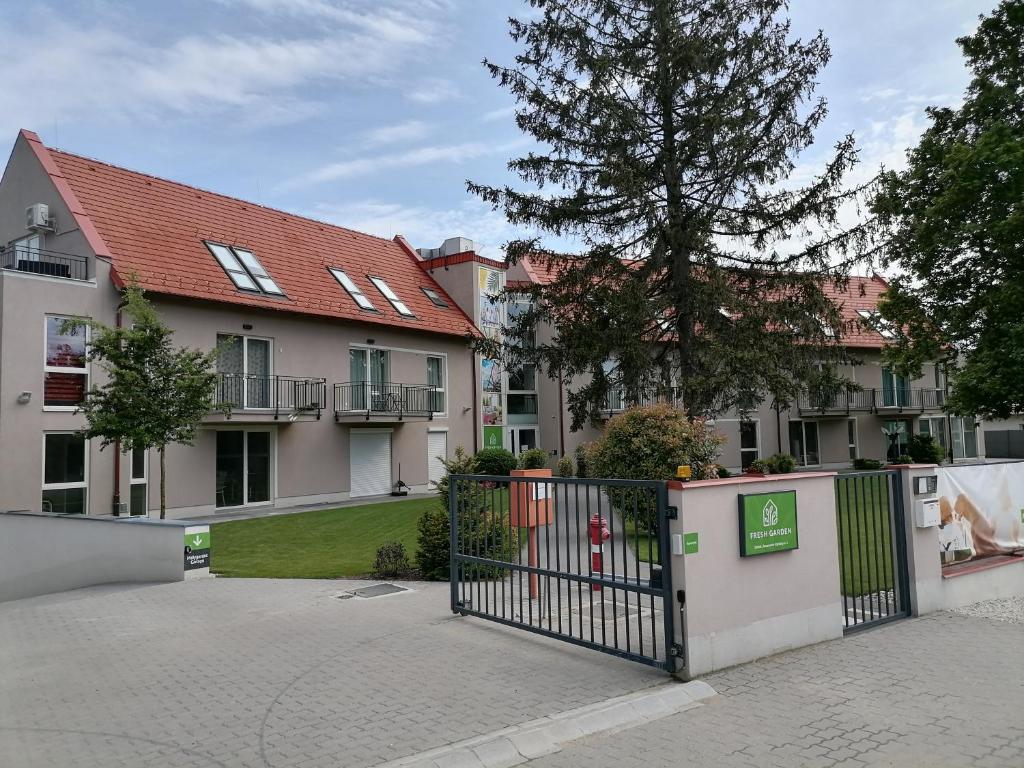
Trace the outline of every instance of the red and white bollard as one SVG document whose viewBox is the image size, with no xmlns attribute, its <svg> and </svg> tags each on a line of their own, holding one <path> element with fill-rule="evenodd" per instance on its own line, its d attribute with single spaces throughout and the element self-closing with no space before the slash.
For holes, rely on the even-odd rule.
<svg viewBox="0 0 1024 768">
<path fill-rule="evenodd" d="M 589 519 L 589 527 L 591 547 L 591 564 L 592 576 L 600 577 L 603 570 L 603 550 L 604 542 L 610 538 L 610 533 L 606 521 L 602 516 L 595 514 Z M 602 587 L 597 584 L 592 584 L 592 591 L 601 591 Z"/>
</svg>

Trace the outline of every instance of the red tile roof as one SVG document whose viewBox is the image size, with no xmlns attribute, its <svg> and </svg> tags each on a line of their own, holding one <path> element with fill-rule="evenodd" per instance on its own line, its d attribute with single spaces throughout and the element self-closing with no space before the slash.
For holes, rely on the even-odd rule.
<svg viewBox="0 0 1024 768">
<path fill-rule="evenodd" d="M 479 335 L 471 320 L 421 266 L 418 257 L 401 238 L 387 240 L 45 147 L 33 133 L 21 132 L 57 186 L 97 255 L 111 257 L 116 281 L 125 282 L 133 275 L 146 291 L 460 336 Z M 273 297 L 238 290 L 204 244 L 205 239 L 251 250 L 287 296 Z M 360 310 L 326 268 L 341 267 L 373 303 L 378 312 Z M 382 278 L 417 317 L 402 317 L 368 279 L 368 275 Z M 429 287 L 445 298 L 450 308 L 436 307 L 420 289 Z"/>
<path fill-rule="evenodd" d="M 842 335 L 842 341 L 845 346 L 855 348 L 882 348 L 889 342 L 875 330 L 864 326 L 858 310 L 876 311 L 882 295 L 888 287 L 887 282 L 877 274 L 870 277 L 850 276 L 846 288 L 842 289 L 833 284 L 825 284 L 824 291 L 840 309 L 848 327 Z M 517 281 L 515 287 L 519 287 L 520 283 L 527 285 L 531 282 L 535 284 L 545 285 L 555 281 L 558 276 L 558 266 L 540 262 L 534 262 L 529 258 L 522 258 L 520 262 L 530 281 Z"/>
</svg>

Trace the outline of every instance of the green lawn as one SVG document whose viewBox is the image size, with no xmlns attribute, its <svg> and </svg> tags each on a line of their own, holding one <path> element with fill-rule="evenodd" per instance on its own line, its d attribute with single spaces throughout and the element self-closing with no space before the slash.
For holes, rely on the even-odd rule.
<svg viewBox="0 0 1024 768">
<path fill-rule="evenodd" d="M 635 524 L 628 520 L 625 524 L 625 532 L 628 545 L 638 556 L 641 562 L 659 564 L 659 545 L 656 536 L 643 530 L 638 531 Z"/>
<path fill-rule="evenodd" d="M 410 560 L 414 565 L 417 542 L 417 522 L 422 512 L 439 504 L 435 496 L 422 498 L 219 523 L 212 526 L 212 571 L 222 576 L 278 578 L 332 578 L 365 576 L 371 573 L 378 547 L 387 542 L 398 541 L 404 544 Z"/>
<path fill-rule="evenodd" d="M 860 595 L 893 588 L 893 572 L 889 503 L 885 477 L 878 476 L 853 478 L 840 475 L 841 481 L 837 486 L 837 501 L 842 570 L 842 589 L 844 595 Z"/>
</svg>

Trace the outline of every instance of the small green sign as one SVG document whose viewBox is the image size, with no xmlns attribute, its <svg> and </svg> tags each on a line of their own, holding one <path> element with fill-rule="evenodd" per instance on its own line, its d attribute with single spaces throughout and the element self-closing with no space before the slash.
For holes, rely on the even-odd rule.
<svg viewBox="0 0 1024 768">
<path fill-rule="evenodd" d="M 745 557 L 798 549 L 797 512 L 796 491 L 790 490 L 777 492 L 743 495 L 739 495 L 740 556 Z"/>
<path fill-rule="evenodd" d="M 484 448 L 503 448 L 503 428 L 500 426 L 483 426 L 483 442 Z"/>
<path fill-rule="evenodd" d="M 698 532 L 693 532 L 691 533 L 684 533 L 684 554 L 696 554 L 699 548 L 698 541 Z"/>
<path fill-rule="evenodd" d="M 191 570 L 210 567 L 210 531 L 206 530 L 186 532 L 184 536 L 184 570 Z"/>
</svg>

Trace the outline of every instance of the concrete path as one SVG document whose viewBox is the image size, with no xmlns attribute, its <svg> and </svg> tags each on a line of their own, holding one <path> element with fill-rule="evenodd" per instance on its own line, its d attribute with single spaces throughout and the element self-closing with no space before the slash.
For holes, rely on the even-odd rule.
<svg viewBox="0 0 1024 768">
<path fill-rule="evenodd" d="M 767 767 L 793 768 L 892 766 L 903 768 L 1018 768 L 1024 765 L 1024 598 L 981 603 L 968 609 L 890 624 L 825 644 L 780 655 L 704 678 L 720 694 L 705 706 L 619 733 L 585 738 L 531 764 L 545 768 L 648 768 L 652 766 Z"/>
</svg>

